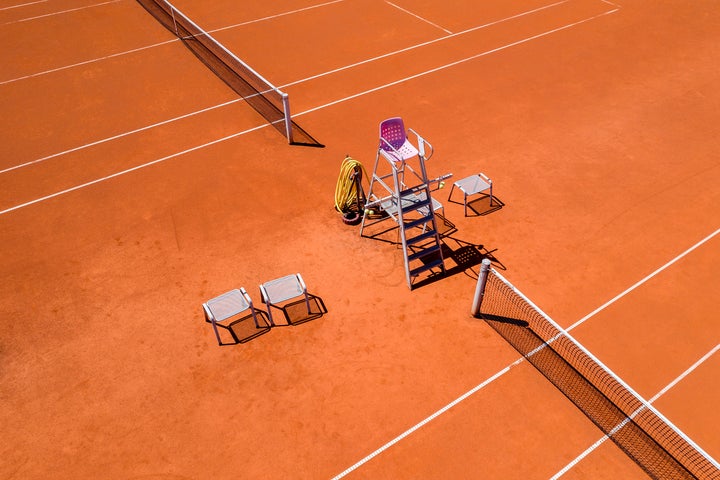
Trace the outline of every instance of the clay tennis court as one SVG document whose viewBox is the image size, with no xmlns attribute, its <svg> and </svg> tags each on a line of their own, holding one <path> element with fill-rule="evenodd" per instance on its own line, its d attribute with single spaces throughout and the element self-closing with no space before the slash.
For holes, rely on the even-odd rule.
<svg viewBox="0 0 720 480">
<path fill-rule="evenodd" d="M 578 409 L 484 321 L 469 314 L 479 268 L 475 265 L 409 290 L 398 245 L 361 237 L 357 226 L 345 225 L 332 204 L 341 161 L 349 154 L 372 171 L 380 121 L 397 115 L 431 142 L 436 152 L 428 164 L 431 175 L 454 174 L 435 197 L 443 203 L 449 249 L 470 244 L 524 293 L 712 457 L 720 459 L 720 370 L 717 272 L 720 267 L 720 92 L 720 11 L 714 1 L 517 0 L 505 1 L 360 0 L 260 2 L 177 0 L 175 5 L 290 97 L 295 120 L 325 148 L 291 145 L 134 0 L 0 0 L 0 153 L 0 314 L 1 478 L 224 479 L 314 478 L 383 479 L 642 479 L 648 476 Z M 259 284 L 297 271 L 328 309 L 319 319 L 273 330 L 242 344 L 219 346 L 200 305 L 225 292 L 243 286 L 260 305 Z M 502 207 L 486 215 L 464 216 L 463 206 L 446 201 L 452 181 L 480 172 L 490 175 Z"/>
</svg>

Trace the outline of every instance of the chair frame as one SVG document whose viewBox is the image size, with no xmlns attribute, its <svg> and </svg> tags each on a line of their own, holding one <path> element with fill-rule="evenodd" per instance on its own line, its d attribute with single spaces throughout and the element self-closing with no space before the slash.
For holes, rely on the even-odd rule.
<svg viewBox="0 0 720 480">
<path fill-rule="evenodd" d="M 491 179 L 487 177 L 484 173 L 480 172 L 480 173 L 463 178 L 453 183 L 453 185 L 448 196 L 448 201 L 454 203 L 460 203 L 452 200 L 452 195 L 456 187 L 463 192 L 463 198 L 464 214 L 467 218 L 468 201 L 468 197 L 488 191 L 490 193 L 484 195 L 490 197 L 490 206 L 493 206 L 493 183 Z M 467 190 L 463 183 L 473 179 L 478 179 L 486 185 L 484 188 L 478 189 Z"/>
<path fill-rule="evenodd" d="M 300 273 L 296 273 L 274 279 L 264 283 L 259 286 L 263 303 L 267 305 L 267 311 L 269 316 L 270 322 L 272 326 L 278 326 L 275 322 L 272 315 L 272 309 L 275 308 L 282 310 L 289 325 L 291 324 L 284 309 L 285 304 L 289 300 L 300 297 L 304 297 L 308 315 L 312 313 L 306 285 Z M 283 296 L 279 298 L 271 298 L 271 293 L 268 292 L 268 288 L 271 284 L 286 281 L 293 277 L 302 291 L 300 293 L 288 296 Z"/>
<path fill-rule="evenodd" d="M 217 340 L 219 345 L 224 345 L 221 338 L 218 330 L 218 326 L 228 329 L 233 338 L 239 343 L 243 342 L 237 338 L 235 334 L 229 326 L 220 324 L 220 322 L 239 315 L 249 310 L 251 314 L 241 317 L 241 320 L 251 315 L 257 329 L 261 331 L 256 334 L 249 337 L 246 340 L 253 338 L 259 334 L 267 332 L 271 327 L 261 327 L 258 320 L 258 313 L 261 311 L 254 307 L 252 300 L 244 288 L 240 287 L 239 289 L 234 289 L 216 297 L 202 304 L 206 321 L 212 324 Z M 213 312 L 212 304 L 217 301 L 230 297 L 232 295 L 239 295 L 246 305 L 245 307 L 237 310 L 220 318 L 216 318 L 216 313 Z"/>
</svg>

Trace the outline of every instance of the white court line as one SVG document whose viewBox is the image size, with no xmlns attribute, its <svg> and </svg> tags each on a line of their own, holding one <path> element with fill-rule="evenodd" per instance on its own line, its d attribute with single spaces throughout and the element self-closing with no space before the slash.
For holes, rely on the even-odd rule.
<svg viewBox="0 0 720 480">
<path fill-rule="evenodd" d="M 567 329 L 569 331 L 582 323 L 586 320 L 616 301 L 616 300 L 625 296 L 672 265 L 690 253 L 694 250 L 714 237 L 720 232 L 720 229 L 714 232 L 694 246 L 659 269 L 653 272 L 627 289 L 579 320 Z"/>
<path fill-rule="evenodd" d="M 610 435 L 606 435 L 601 438 L 564 467 L 549 480 L 556 480 L 561 477 L 590 454 L 624 426 L 630 419 L 626 418 L 625 420 L 612 429 Z M 648 401 L 649 405 L 653 403 L 696 369 L 720 349 L 720 343 L 694 364 L 664 388 Z"/>
<path fill-rule="evenodd" d="M 137 133 L 161 126 L 196 115 L 227 106 L 234 103 L 240 102 L 244 98 L 237 98 L 232 100 L 196 111 L 153 124 L 142 127 L 129 131 L 79 146 L 21 164 L 0 170 L 0 174 L 35 164 L 60 156 L 85 149 L 90 147 L 99 145 L 110 141 L 115 140 Z"/>
<path fill-rule="evenodd" d="M 0 170 L 0 174 L 5 173 L 45 161 L 60 156 L 81 150 L 137 133 L 180 120 L 241 101 L 242 97 L 236 99 L 209 107 L 198 110 L 160 122 L 139 128 L 95 141 L 36 159 Z M 2 82 L 0 84 L 9 83 L 20 79 L 27 78 L 86 64 L 95 62 L 171 43 L 178 41 L 177 38 L 170 40 L 127 51 L 114 54 L 100 58 L 62 67 L 48 71 Z M 209 33 L 214 33 L 222 30 L 284 16 L 344 1 L 345 0 L 332 0 L 332 1 L 286 12 L 279 14 L 249 21 L 213 30 Z"/>
<path fill-rule="evenodd" d="M 560 0 L 560 1 L 495 21 L 442 37 L 408 47 L 352 64 L 280 86 L 282 88 L 295 85 L 374 61 L 458 36 L 528 15 L 572 1 L 573 0 Z M 8 80 L 0 81 L 0 85 L 44 75 L 112 58 L 171 43 L 180 40 L 174 39 L 129 50 L 89 60 L 23 76 Z M 256 22 L 275 18 L 339 2 L 345 0 L 336 0 L 320 4 L 272 16 L 211 30 L 207 33 L 212 33 Z M 620 8 L 616 9 L 608 13 L 613 13 Z"/>
<path fill-rule="evenodd" d="M 346 0 L 333 0 L 327 2 L 306 7 L 260 18 L 247 21 L 222 27 L 208 31 L 208 33 L 214 33 L 246 25 L 274 19 L 321 7 L 345 1 Z"/>
<path fill-rule="evenodd" d="M 111 0 L 106 2 L 85 6 L 66 10 L 54 12 L 46 14 L 13 21 L 4 23 L 3 25 L 7 25 L 29 21 L 58 15 L 87 9 L 110 4 L 118 2 L 122 0 Z"/>
<path fill-rule="evenodd" d="M 351 64 L 328 71 L 296 81 L 282 85 L 278 88 L 285 88 L 326 76 L 372 62 L 439 42 L 463 35 L 525 16 L 566 3 L 573 0 L 561 0 L 554 3 L 543 6 L 498 20 L 474 27 L 452 34 L 417 44 Z M 613 13 L 620 9 L 616 9 L 607 13 Z"/>
<path fill-rule="evenodd" d="M 349 69 L 421 47 L 443 40 L 455 37 L 534 13 L 566 3 L 572 0 L 563 0 L 495 21 L 468 29 L 448 36 L 421 43 L 328 71 L 280 86 L 279 88 L 283 89 Z M 134 130 L 103 139 L 54 154 L 13 166 L 0 170 L 0 174 L 28 166 L 66 154 L 80 150 L 116 139 L 160 125 L 201 113 L 213 108 L 212 107 L 200 110 L 156 124 Z M 167 41 L 112 55 L 102 58 L 106 59 L 178 41 L 176 39 Z M 345 0 L 335 0 L 331 2 L 316 5 L 298 10 L 248 22 L 249 23 L 298 12 L 312 8 L 323 6 Z M 84 62 L 56 69 L 54 71 L 94 62 L 98 60 Z M 212 33 L 235 26 L 230 26 L 210 31 Z M 15 80 L 0 82 L 1 85 Z M 42 72 L 34 75 L 41 75 L 48 72 Z"/>
<path fill-rule="evenodd" d="M 148 45 L 125 51 L 116 53 L 101 57 L 59 67 L 3 81 L 0 81 L 0 85 L 2 85 L 49 74 L 64 70 L 73 68 L 109 59 L 164 45 L 171 43 L 180 41 L 177 37 L 173 39 Z M 324 6 L 344 1 L 345 0 L 333 0 L 333 1 L 302 8 L 262 18 L 220 28 L 208 31 L 208 33 L 212 33 L 244 25 L 281 17 Z"/>
<path fill-rule="evenodd" d="M 365 95 L 418 78 L 480 58 L 506 49 L 526 43 L 551 34 L 559 32 L 593 20 L 603 16 L 617 12 L 619 10 L 615 9 L 610 11 L 602 13 L 586 19 L 569 24 L 507 44 L 460 60 L 453 62 L 386 84 L 344 98 L 330 103 L 306 110 L 298 115 L 305 114 L 318 110 Z"/>
<path fill-rule="evenodd" d="M 47 70 L 7 80 L 0 81 L 0 86 L 23 80 L 41 76 L 60 71 L 94 63 L 121 56 L 164 45 L 171 43 L 181 41 L 177 38 L 173 38 L 173 39 L 121 52 L 101 57 Z"/>
<path fill-rule="evenodd" d="M 332 106 L 409 81 L 433 73 L 485 56 L 558 32 L 615 12 L 618 10 L 612 10 L 589 18 L 560 27 L 499 47 L 429 70 L 349 96 L 298 113 L 293 116 L 297 117 Z M 0 211 L 0 215 L 6 214 L 19 209 L 72 192 L 85 187 L 126 174 L 199 149 L 219 143 L 270 125 L 265 124 L 200 145 L 132 168 L 76 186 Z"/>
<path fill-rule="evenodd" d="M 522 362 L 525 358 L 520 358 L 511 364 L 496 373 L 483 382 L 459 397 L 455 400 L 437 411 L 422 421 L 418 423 L 358 462 L 331 479 L 337 480 L 345 476 L 394 445 L 414 432 L 450 409 L 503 375 Z"/>
<path fill-rule="evenodd" d="M 428 24 L 434 27 L 442 30 L 448 34 L 453 34 L 450 30 L 444 28 L 439 25 L 428 20 L 412 12 L 386 0 L 386 3 L 397 9 L 402 11 Z"/>
<path fill-rule="evenodd" d="M 144 164 L 140 165 L 100 178 L 75 186 L 69 188 L 13 207 L 0 211 L 0 215 L 4 214 L 44 201 L 93 185 L 145 168 L 188 153 L 220 143 L 272 125 L 266 123 L 225 137 L 166 156 Z"/>
<path fill-rule="evenodd" d="M 0 11 L 8 10 L 23 7 L 32 5 L 40 3 L 44 3 L 48 1 L 49 0 L 40 0 L 36 1 L 22 4 L 14 5 L 6 7 L 0 8 Z"/>
<path fill-rule="evenodd" d="M 358 468 L 419 428 L 446 411 L 452 406 L 457 404 L 493 381 L 496 380 L 509 371 L 513 367 L 521 363 L 524 359 L 524 356 L 517 360 L 454 401 L 434 414 L 427 418 L 367 456 L 332 479 L 337 480 L 345 476 L 349 473 Z M 659 268 L 639 282 L 635 284 L 635 287 L 646 282 L 682 258 L 720 233 L 720 228 L 697 243 Z M 565 331 L 568 332 L 593 316 L 613 303 L 619 300 L 632 290 L 628 289 L 621 294 L 616 296 L 599 308 L 584 317 Z M 528 355 L 533 355 L 545 347 L 543 345 Z M 663 393 L 677 382 L 673 382 L 660 393 Z M 657 398 L 653 397 L 653 401 Z"/>
<path fill-rule="evenodd" d="M 517 45 L 521 44 L 546 35 L 580 24 L 598 17 L 616 12 L 617 9 L 577 22 L 500 47 L 420 74 L 354 95 L 296 114 L 298 116 L 346 101 L 370 93 L 437 71 Z M 17 209 L 101 182 L 181 155 L 225 141 L 268 126 L 268 123 L 198 146 L 123 171 L 70 188 L 65 190 L 0 212 L 1 215 Z M 500 377 L 514 366 L 522 362 L 521 358 L 453 402 L 418 424 L 376 452 L 346 471 L 351 471 L 375 456 L 383 450 L 394 444 L 488 384 Z M 575 327 L 622 297 L 641 283 L 639 283 L 627 290 L 567 329 L 568 331 Z M 720 228 L 700 243 L 701 244 L 720 233 Z M 658 273 L 677 261 L 677 258 L 661 268 Z M 699 246 L 698 244 L 680 256 L 685 255 Z M 647 281 L 656 274 L 652 274 L 642 281 Z"/>
</svg>

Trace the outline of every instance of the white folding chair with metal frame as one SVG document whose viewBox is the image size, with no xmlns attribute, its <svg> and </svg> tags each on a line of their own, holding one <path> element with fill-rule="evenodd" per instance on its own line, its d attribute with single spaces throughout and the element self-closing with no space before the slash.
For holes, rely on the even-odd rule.
<svg viewBox="0 0 720 480">
<path fill-rule="evenodd" d="M 273 326 L 277 325 L 273 319 L 272 310 L 274 308 L 281 310 L 287 315 L 283 307 L 287 305 L 289 300 L 296 298 L 303 297 L 306 305 L 308 316 L 312 315 L 308 292 L 302 276 L 298 273 L 296 273 L 266 282 L 260 285 L 260 289 L 264 303 L 268 306 L 268 313 L 270 321 Z M 286 316 L 286 320 L 290 323 L 290 319 Z"/>
<path fill-rule="evenodd" d="M 228 330 L 235 341 L 241 343 L 249 340 L 270 330 L 270 325 L 267 325 L 262 316 L 263 312 L 254 308 L 252 300 L 244 288 L 232 290 L 208 301 L 202 305 L 204 312 L 206 321 L 211 323 L 215 332 L 219 345 L 224 345 L 219 332 L 218 327 L 220 327 Z M 252 332 L 248 335 L 242 338 L 238 337 L 233 329 L 233 325 L 244 320 L 248 320 L 252 317 L 257 332 Z M 260 322 L 261 318 L 264 321 L 262 326 Z M 241 316 L 244 312 L 248 312 L 245 316 Z M 234 318 L 234 321 L 226 322 L 226 321 Z"/>
</svg>

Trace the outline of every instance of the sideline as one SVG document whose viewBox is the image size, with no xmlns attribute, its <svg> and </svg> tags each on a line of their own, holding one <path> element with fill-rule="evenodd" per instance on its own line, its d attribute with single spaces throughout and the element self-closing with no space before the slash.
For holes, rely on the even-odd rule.
<svg viewBox="0 0 720 480">
<path fill-rule="evenodd" d="M 80 7 L 59 11 L 27 18 L 16 20 L 4 23 L 3 25 L 7 25 L 19 23 L 58 15 L 87 9 L 119 2 L 120 0 L 110 0 L 105 2 L 96 4 L 88 5 Z M 33 2 L 36 3 L 41 3 L 39 2 Z"/>
</svg>

